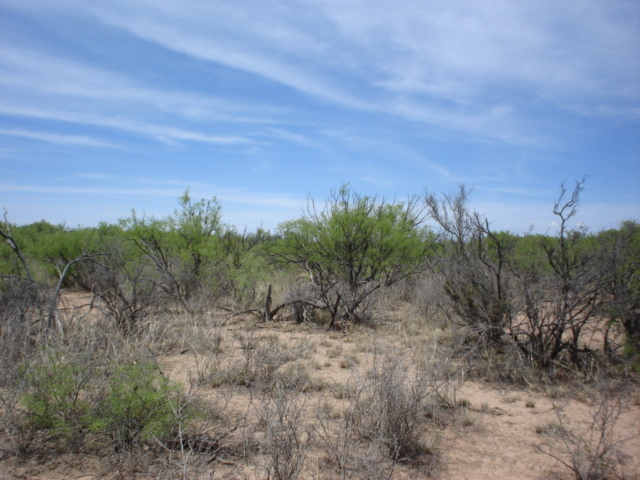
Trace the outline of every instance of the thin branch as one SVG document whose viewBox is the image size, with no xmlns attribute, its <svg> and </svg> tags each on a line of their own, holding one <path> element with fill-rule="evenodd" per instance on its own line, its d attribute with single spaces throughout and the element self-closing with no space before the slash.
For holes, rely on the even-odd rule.
<svg viewBox="0 0 640 480">
<path fill-rule="evenodd" d="M 73 260 L 67 264 L 61 274 L 55 290 L 51 300 L 49 311 L 48 322 L 47 327 L 50 331 L 53 325 L 53 323 L 56 319 L 56 308 L 59 292 L 70 267 L 76 263 L 83 260 L 93 258 L 98 256 L 105 255 L 104 253 L 88 254 L 83 253 L 82 255 Z M 58 322 L 58 327 L 61 334 L 62 332 L 62 327 Z"/>
<path fill-rule="evenodd" d="M 11 229 L 10 224 L 7 217 L 8 213 L 7 209 L 5 207 L 4 212 L 4 227 L 6 230 L 6 232 L 0 229 L 0 236 L 4 238 L 7 243 L 10 247 L 16 254 L 19 258 L 28 277 L 31 281 L 35 281 L 33 277 L 27 262 L 18 244 L 13 237 L 11 233 Z"/>
</svg>

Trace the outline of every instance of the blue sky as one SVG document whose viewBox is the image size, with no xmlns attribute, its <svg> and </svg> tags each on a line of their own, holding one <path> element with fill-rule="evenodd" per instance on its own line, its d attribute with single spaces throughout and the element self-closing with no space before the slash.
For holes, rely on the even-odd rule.
<svg viewBox="0 0 640 480">
<path fill-rule="evenodd" d="M 496 229 L 548 231 L 554 220 L 551 209 L 561 183 L 588 176 L 577 220 L 594 230 L 617 226 L 620 220 L 640 218 L 640 8 L 638 0 L 442 1 L 414 0 L 152 0 L 0 0 L 0 207 L 7 207 L 10 221 L 21 224 L 40 220 L 86 226 L 130 216 L 131 210 L 160 217 L 172 213 L 187 186 L 195 198 L 218 196 L 225 222 L 250 231 L 261 225 L 272 230 L 282 221 L 298 218 L 309 196 L 319 201 L 347 181 L 357 192 L 399 199 L 426 191 L 451 192 L 463 183 L 473 188 L 473 207 L 491 219 Z"/>
</svg>

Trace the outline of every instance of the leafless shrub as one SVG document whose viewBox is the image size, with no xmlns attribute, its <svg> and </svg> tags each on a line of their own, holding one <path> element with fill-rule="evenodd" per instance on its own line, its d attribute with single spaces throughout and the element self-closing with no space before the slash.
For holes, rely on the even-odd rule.
<svg viewBox="0 0 640 480">
<path fill-rule="evenodd" d="M 612 281 L 612 271 L 600 260 L 595 243 L 590 242 L 585 227 L 572 227 L 570 223 L 576 215 L 585 180 L 581 178 L 570 193 L 563 184 L 552 208 L 558 222 L 558 231 L 555 236 L 527 236 L 519 239 L 510 233 L 493 231 L 488 220 L 468 207 L 469 193 L 463 186 L 456 195 L 445 195 L 439 200 L 431 194 L 426 200 L 431 215 L 441 228 L 443 253 L 432 270 L 440 277 L 455 319 L 464 326 L 469 351 L 477 355 L 488 352 L 499 354 L 506 368 L 506 379 L 516 379 L 522 366 L 528 367 L 522 371 L 530 372 L 532 368 L 540 372 L 550 369 L 560 361 L 583 372 L 589 369 L 594 357 L 593 346 L 585 342 L 585 334 L 605 325 L 601 315 L 607 296 L 605 290 Z"/>
<path fill-rule="evenodd" d="M 393 477 L 393 473 L 396 466 L 394 462 L 389 462 L 387 447 L 384 442 L 379 439 L 368 444 L 362 456 L 356 458 L 355 465 L 355 470 L 360 473 L 360 478 L 367 480 L 391 480 Z"/>
<path fill-rule="evenodd" d="M 295 278 L 289 288 L 284 299 L 285 303 L 290 305 L 292 319 L 297 323 L 305 322 L 312 323 L 315 321 L 315 308 L 312 306 L 316 300 L 313 285 L 305 279 Z"/>
<path fill-rule="evenodd" d="M 271 383 L 277 369 L 294 358 L 286 350 L 281 344 L 278 338 L 274 336 L 262 337 L 257 336 L 254 331 L 247 334 L 238 334 L 236 338 L 240 344 L 243 357 L 241 366 L 236 369 L 232 369 L 229 373 L 234 378 L 236 383 L 243 384 L 250 387 L 259 384 L 266 384 Z"/>
<path fill-rule="evenodd" d="M 22 358 L 29 356 L 36 346 L 37 342 L 37 332 L 41 330 L 45 320 L 47 309 L 47 296 L 42 286 L 30 280 L 21 278 L 3 278 L 0 284 L 0 383 L 8 382 L 14 372 L 15 368 Z"/>
<path fill-rule="evenodd" d="M 99 245 L 104 254 L 98 259 L 83 262 L 78 278 L 81 286 L 95 295 L 100 299 L 100 307 L 105 314 L 114 321 L 120 330 L 127 334 L 134 334 L 139 331 L 142 321 L 155 309 L 162 307 L 166 302 L 166 296 L 158 286 L 157 273 L 149 262 L 139 257 L 131 243 L 124 239 L 118 238 L 102 237 Z"/>
<path fill-rule="evenodd" d="M 376 359 L 360 394 L 355 398 L 350 415 L 354 415 L 357 420 L 355 429 L 359 436 L 371 444 L 384 445 L 385 457 L 393 461 L 400 461 L 412 459 L 431 454 L 420 439 L 427 426 L 427 419 L 434 416 L 434 409 L 438 403 L 437 390 L 433 383 L 427 381 L 419 371 L 410 372 L 402 360 L 395 354 Z"/>
<path fill-rule="evenodd" d="M 535 368 L 515 345 L 509 343 L 499 347 L 487 345 L 463 343 L 468 339 L 463 337 L 461 345 L 453 346 L 460 354 L 460 359 L 465 362 L 470 376 L 493 382 L 530 383 L 540 376 L 540 371 Z"/>
<path fill-rule="evenodd" d="M 513 240 L 497 233 L 492 229 L 489 220 L 469 208 L 470 192 L 462 185 L 456 195 L 443 194 L 441 199 L 429 194 L 425 200 L 432 218 L 440 226 L 444 255 L 434 269 L 443 279 L 444 291 L 451 301 L 450 305 L 457 318 L 484 344 L 498 345 L 502 343 L 506 327 L 511 320 L 515 312 L 512 300 L 511 284 L 508 278 L 508 259 L 513 246 Z"/>
<path fill-rule="evenodd" d="M 442 279 L 440 275 L 434 272 L 424 272 L 423 274 L 410 279 L 409 285 L 411 289 L 409 293 L 409 301 L 414 305 L 424 321 L 429 324 L 440 328 L 444 328 L 450 323 L 448 319 L 450 318 L 452 314 L 450 302 L 442 288 Z"/>
<path fill-rule="evenodd" d="M 317 420 L 316 433 L 330 463 L 336 470 L 342 480 L 350 477 L 350 467 L 352 467 L 358 454 L 358 436 L 355 429 L 356 425 L 356 416 L 347 411 L 343 414 L 337 417 L 335 413 L 329 404 L 324 404 L 318 409 L 317 416 Z M 361 391 L 360 386 L 352 386 L 354 391 Z"/>
<path fill-rule="evenodd" d="M 261 397 L 256 404 L 259 420 L 265 424 L 265 431 L 261 443 L 261 451 L 267 458 L 267 466 L 269 477 L 278 480 L 290 480 L 298 478 L 304 465 L 312 439 L 313 425 L 305 422 L 306 404 L 302 397 L 289 391 L 277 387 Z"/>
<path fill-rule="evenodd" d="M 628 412 L 628 400 L 626 392 L 607 385 L 596 394 L 590 406 L 590 421 L 583 427 L 569 427 L 567 416 L 564 412 L 564 405 L 553 404 L 557 421 L 539 429 L 539 433 L 549 433 L 560 440 L 561 449 L 560 453 L 548 443 L 544 446 L 534 445 L 536 449 L 553 458 L 569 469 L 577 480 L 600 480 L 629 478 L 626 474 L 624 466 L 628 457 L 620 448 L 624 443 L 640 434 L 636 433 L 629 436 L 621 436 L 616 430 L 620 423 L 624 414 Z M 636 431 L 640 426 L 640 418 L 634 418 L 632 422 Z"/>
<path fill-rule="evenodd" d="M 328 463 L 335 468 L 340 478 L 369 478 L 374 479 L 391 478 L 398 462 L 410 462 L 426 476 L 434 475 L 438 467 L 437 428 L 445 418 L 441 410 L 453 408 L 456 386 L 452 384 L 452 376 L 430 361 L 417 364 L 402 358 L 397 353 L 389 352 L 382 354 L 376 349 L 371 369 L 363 377 L 355 373 L 341 391 L 349 390 L 349 395 L 340 394 L 340 414 L 325 406 L 318 409 L 316 430 L 320 443 L 326 453 Z"/>
<path fill-rule="evenodd" d="M 189 371 L 189 381 L 192 387 L 197 387 L 207 384 L 215 387 L 225 383 L 226 375 L 226 363 L 232 353 L 227 346 L 227 340 L 221 328 L 217 325 L 211 326 L 204 324 L 191 315 L 187 315 L 186 324 L 180 333 L 180 337 L 177 343 L 180 353 L 193 355 L 196 365 L 195 372 Z"/>
<path fill-rule="evenodd" d="M 189 390 L 186 396 L 187 401 L 175 407 L 174 414 L 178 421 L 178 427 L 175 437 L 166 442 L 156 438 L 162 450 L 163 473 L 169 478 L 180 478 L 184 479 L 201 478 L 199 474 L 213 473 L 217 462 L 234 453 L 237 447 L 231 436 L 243 425 L 246 420 L 244 416 L 231 411 L 229 407 L 231 396 L 227 393 L 211 398 L 209 395 L 206 401 L 200 396 L 198 388 Z M 195 406 L 201 414 L 196 425 L 189 421 L 189 410 Z"/>
<path fill-rule="evenodd" d="M 302 390 L 309 377 L 308 368 L 300 363 L 292 364 L 285 367 L 289 362 L 305 358 L 307 354 L 303 345 L 285 345 L 275 336 L 259 337 L 254 331 L 246 334 L 238 334 L 236 338 L 240 344 L 242 359 L 239 366 L 230 368 L 227 373 L 228 381 L 234 383 L 251 387 L 257 386 L 264 389 L 268 389 L 276 386 L 280 388 Z"/>
</svg>

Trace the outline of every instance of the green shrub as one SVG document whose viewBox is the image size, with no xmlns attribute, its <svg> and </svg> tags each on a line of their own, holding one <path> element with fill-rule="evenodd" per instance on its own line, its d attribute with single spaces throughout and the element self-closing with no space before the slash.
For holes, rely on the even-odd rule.
<svg viewBox="0 0 640 480">
<path fill-rule="evenodd" d="M 77 449 L 84 438 L 91 420 L 92 410 L 91 393 L 89 389 L 89 384 L 94 374 L 93 369 L 83 365 L 68 363 L 60 359 L 52 358 L 50 361 L 27 372 L 25 378 L 27 385 L 27 391 L 21 400 L 26 410 L 27 426 L 37 430 L 47 430 L 51 435 L 60 437 L 66 440 L 72 449 Z"/>
<path fill-rule="evenodd" d="M 301 219 L 284 223 L 280 227 L 281 240 L 272 246 L 271 254 L 281 262 L 303 268 L 309 275 L 322 308 L 332 314 L 332 327 L 336 316 L 347 322 L 365 323 L 371 319 L 368 313 L 372 294 L 382 287 L 390 286 L 421 271 L 424 265 L 425 257 L 431 253 L 435 237 L 425 225 L 426 212 L 415 197 L 411 197 L 404 203 L 392 202 L 354 192 L 349 185 L 344 185 L 337 191 L 332 192 L 323 209 L 319 211 L 311 199 Z"/>
<path fill-rule="evenodd" d="M 87 435 L 109 438 L 111 445 L 118 450 L 136 443 L 143 443 L 154 439 L 169 440 L 177 431 L 179 426 L 188 422 L 196 415 L 196 409 L 187 402 L 180 385 L 164 377 L 154 363 L 135 363 L 118 366 L 110 365 L 99 366 L 72 360 L 59 356 L 52 356 L 25 374 L 26 391 L 22 398 L 27 428 L 47 431 L 51 435 L 64 439 L 72 449 L 76 450 L 82 446 Z"/>
<path fill-rule="evenodd" d="M 164 377 L 155 364 L 147 363 L 118 366 L 108 379 L 106 395 L 98 404 L 97 413 L 93 416 L 90 428 L 93 432 L 107 434 L 117 448 L 124 445 L 129 445 L 137 441 L 146 442 L 155 438 L 162 440 L 170 438 L 176 432 L 180 422 L 191 419 L 193 412 L 187 411 L 185 418 L 180 418 L 181 405 L 185 402 L 180 385 Z"/>
</svg>

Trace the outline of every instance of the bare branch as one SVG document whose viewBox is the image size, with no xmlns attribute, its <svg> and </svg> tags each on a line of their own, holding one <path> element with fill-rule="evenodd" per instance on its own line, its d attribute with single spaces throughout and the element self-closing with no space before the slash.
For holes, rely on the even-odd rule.
<svg viewBox="0 0 640 480">
<path fill-rule="evenodd" d="M 27 262 L 18 244 L 13 237 L 11 233 L 11 229 L 10 224 L 7 217 L 8 213 L 7 209 L 5 207 L 4 212 L 4 219 L 3 226 L 5 231 L 0 227 L 0 236 L 2 236 L 10 247 L 16 254 L 19 258 L 28 277 L 31 281 L 35 281 L 33 277 Z"/>
<path fill-rule="evenodd" d="M 53 322 L 56 321 L 56 307 L 60 289 L 68 272 L 70 267 L 74 264 L 80 261 L 87 259 L 93 258 L 98 256 L 105 255 L 104 253 L 88 254 L 83 253 L 82 255 L 73 260 L 67 264 L 61 274 L 55 290 L 51 300 L 49 311 L 48 322 L 47 328 L 50 330 L 53 326 Z M 61 334 L 62 332 L 62 326 L 58 322 L 58 329 Z"/>
</svg>

